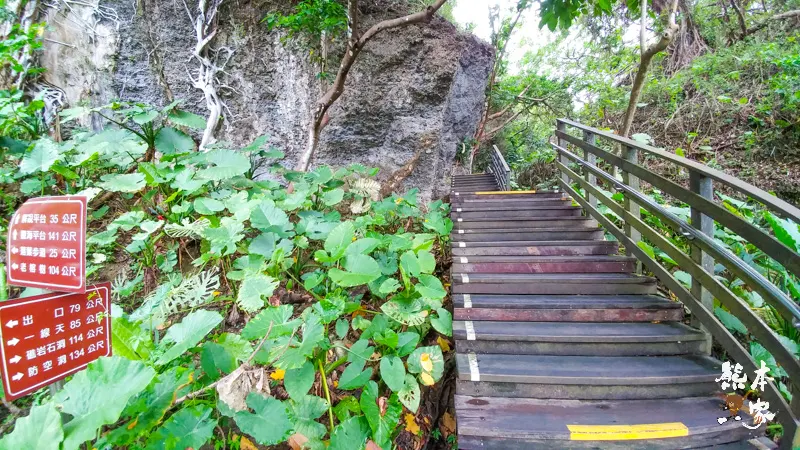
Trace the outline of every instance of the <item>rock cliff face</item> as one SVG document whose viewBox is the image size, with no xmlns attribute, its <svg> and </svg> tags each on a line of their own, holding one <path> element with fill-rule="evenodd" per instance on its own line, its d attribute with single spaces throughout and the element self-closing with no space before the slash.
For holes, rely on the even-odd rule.
<svg viewBox="0 0 800 450">
<path fill-rule="evenodd" d="M 492 48 L 437 16 L 430 24 L 391 30 L 378 36 L 366 46 L 351 72 L 344 95 L 330 111 L 330 122 L 322 132 L 320 148 L 312 164 L 344 165 L 356 162 L 380 168 L 384 179 L 420 152 L 419 164 L 401 188 L 419 187 L 427 199 L 445 195 L 456 152 L 463 140 L 471 137 L 478 122 L 492 60 Z M 190 81 L 199 63 L 191 58 L 196 42 L 192 19 L 196 5 L 187 5 L 182 1 L 136 0 L 92 0 L 86 5 L 70 2 L 71 8 L 45 10 L 50 27 L 41 63 L 47 69 L 46 80 L 64 90 L 70 103 L 100 104 L 117 98 L 163 105 L 174 99 L 184 99 L 184 107 L 202 115 L 207 115 L 203 93 Z M 275 6 L 269 1 L 227 1 L 221 3 L 219 14 L 219 30 L 212 45 L 217 61 L 225 70 L 219 74 L 220 94 L 225 103 L 224 122 L 216 134 L 218 139 L 241 145 L 264 133 L 270 136 L 272 144 L 285 151 L 290 165 L 304 148 L 311 107 L 320 95 L 319 66 L 311 61 L 308 50 L 295 42 L 282 42 L 279 32 L 270 32 L 258 21 Z M 371 1 L 363 10 L 362 22 L 367 26 L 387 17 L 398 17 L 408 12 L 397 6 L 378 7 Z"/>
</svg>

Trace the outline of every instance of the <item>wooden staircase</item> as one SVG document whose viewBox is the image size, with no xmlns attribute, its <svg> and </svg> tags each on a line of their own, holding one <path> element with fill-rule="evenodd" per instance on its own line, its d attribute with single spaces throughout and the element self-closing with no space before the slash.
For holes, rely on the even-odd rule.
<svg viewBox="0 0 800 450">
<path fill-rule="evenodd" d="M 617 243 L 604 240 L 604 231 L 563 193 L 499 192 L 492 174 L 454 177 L 451 196 L 452 236 L 452 286 L 458 378 L 455 400 L 459 449 L 503 449 L 639 448 L 658 449 L 693 448 L 754 448 L 747 441 L 763 433 L 763 428 L 752 432 L 733 419 L 720 426 L 718 418 L 727 416 L 716 380 L 722 374 L 719 361 L 706 356 L 706 334 L 683 323 L 683 305 L 657 295 L 656 279 L 635 274 L 637 263 L 632 257 L 618 255 Z M 752 420 L 742 412 L 743 421 Z"/>
</svg>

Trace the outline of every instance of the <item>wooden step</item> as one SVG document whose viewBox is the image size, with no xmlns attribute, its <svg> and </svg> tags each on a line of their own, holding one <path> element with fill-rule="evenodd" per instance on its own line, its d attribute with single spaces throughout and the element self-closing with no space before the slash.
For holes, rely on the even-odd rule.
<svg viewBox="0 0 800 450">
<path fill-rule="evenodd" d="M 453 295 L 454 311 L 454 320 L 526 321 L 583 322 L 629 322 L 680 321 L 685 316 L 682 304 L 662 297 L 641 295 L 574 296 L 566 295 L 502 295 L 480 294 Z"/>
<path fill-rule="evenodd" d="M 455 395 L 455 406 L 457 413 L 459 448 L 469 450 L 608 449 L 678 449 L 708 447 L 750 439 L 764 433 L 763 429 L 750 431 L 741 422 L 752 424 L 752 420 L 744 413 L 742 422 L 730 420 L 720 426 L 716 419 L 725 416 L 721 399 L 714 397 L 696 397 L 676 399 L 636 400 L 603 400 L 595 401 L 474 397 Z M 650 425 L 630 429 L 629 425 Z M 593 426 L 589 428 L 578 428 L 577 425 Z M 613 430 L 621 433 L 610 434 Z"/>
<path fill-rule="evenodd" d="M 467 199 L 451 203 L 453 210 L 460 207 L 464 208 L 473 207 L 485 207 L 495 205 L 508 205 L 506 204 L 533 205 L 542 204 L 555 201 L 568 201 L 572 202 L 572 198 L 565 196 L 547 196 L 523 199 L 510 198 L 504 199 L 482 199 L 486 195 L 482 195 L 473 199 Z"/>
<path fill-rule="evenodd" d="M 481 273 L 469 274 L 452 272 L 452 292 L 456 294 L 537 294 L 607 295 L 624 294 L 628 295 L 649 294 L 656 294 L 656 283 L 654 278 L 635 275 L 602 273 L 594 274 L 571 273 L 567 274 L 560 273 L 552 274 L 509 274 L 495 273 L 491 274 Z"/>
<path fill-rule="evenodd" d="M 570 227 L 574 226 L 581 227 L 595 227 L 598 225 L 596 220 L 581 216 L 569 216 L 565 217 L 540 218 L 521 220 L 516 219 L 490 218 L 482 218 L 466 219 L 458 218 L 454 220 L 456 229 L 466 229 L 527 228 Z"/>
<path fill-rule="evenodd" d="M 662 398 L 707 395 L 713 395 L 720 390 L 715 380 L 721 372 L 719 361 L 703 356 L 569 356 L 506 354 L 485 354 L 461 353 L 460 348 L 456 354 L 459 384 L 458 393 L 463 395 L 484 396 L 516 396 L 530 398 L 576 399 L 619 399 Z"/>
<path fill-rule="evenodd" d="M 509 255 L 540 255 L 545 256 L 568 255 L 609 255 L 618 253 L 618 243 L 614 241 L 580 240 L 538 241 L 522 241 L 470 242 L 460 241 L 456 235 L 451 243 L 453 256 Z"/>
<path fill-rule="evenodd" d="M 456 229 L 451 235 L 452 239 L 467 242 L 481 241 L 481 242 L 498 240 L 509 241 L 548 241 L 559 238 L 574 240 L 601 240 L 604 236 L 604 231 L 598 227 L 587 228 L 571 227 L 566 229 L 550 228 L 506 229 L 484 229 L 470 230 Z"/>
<path fill-rule="evenodd" d="M 451 209 L 451 213 L 475 211 L 490 211 L 513 210 L 517 209 L 524 210 L 535 209 L 550 206 L 572 206 L 572 200 L 564 200 L 556 198 L 557 199 L 544 199 L 535 201 L 515 202 L 498 201 L 481 203 L 464 203 L 463 206 L 457 206 Z"/>
<path fill-rule="evenodd" d="M 455 219 L 460 218 L 466 219 L 477 218 L 506 218 L 525 219 L 547 217 L 574 216 L 580 216 L 582 211 L 581 207 L 569 206 L 543 206 L 529 209 L 485 210 L 487 211 L 472 211 L 464 210 L 460 212 L 453 212 L 451 208 L 451 218 Z"/>
<path fill-rule="evenodd" d="M 629 273 L 634 271 L 636 267 L 636 258 L 621 256 L 591 256 L 463 256 L 453 257 L 452 272 L 457 273 L 593 273 Z"/>
<path fill-rule="evenodd" d="M 677 322 L 655 323 L 528 322 L 516 321 L 458 321 L 453 321 L 453 336 L 456 340 L 456 349 L 460 353 L 588 356 L 654 356 L 699 354 L 703 349 L 706 337 L 698 330 Z"/>
<path fill-rule="evenodd" d="M 505 199 L 510 200 L 514 199 L 520 201 L 524 200 L 548 198 L 561 198 L 565 196 L 565 193 L 555 192 L 540 192 L 532 193 L 524 191 L 508 191 L 488 194 L 461 193 L 457 191 L 451 195 L 451 201 L 456 202 L 456 203 L 471 200 L 492 200 Z"/>
</svg>

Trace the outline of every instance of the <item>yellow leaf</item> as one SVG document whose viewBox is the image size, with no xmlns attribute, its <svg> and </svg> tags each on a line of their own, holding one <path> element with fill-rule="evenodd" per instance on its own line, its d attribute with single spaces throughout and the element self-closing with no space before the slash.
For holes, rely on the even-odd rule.
<svg viewBox="0 0 800 450">
<path fill-rule="evenodd" d="M 450 348 L 449 341 L 441 336 L 437 337 L 437 342 L 443 352 L 449 352 Z"/>
<path fill-rule="evenodd" d="M 427 372 L 431 372 L 433 369 L 433 364 L 429 353 L 423 353 L 420 358 L 421 367 Z"/>
<path fill-rule="evenodd" d="M 275 380 L 283 380 L 285 375 L 285 370 L 280 369 L 276 369 L 271 375 L 270 373 L 270 378 L 274 379 Z"/>
<path fill-rule="evenodd" d="M 427 372 L 421 372 L 420 377 L 424 385 L 430 386 L 436 383 L 435 382 L 435 381 L 431 375 Z"/>
<path fill-rule="evenodd" d="M 258 448 L 254 443 L 244 436 L 242 436 L 240 442 L 240 449 L 243 450 L 258 450 Z"/>
<path fill-rule="evenodd" d="M 420 427 L 415 421 L 415 416 L 408 412 L 405 416 L 405 421 L 406 423 L 405 430 L 415 435 L 418 435 L 420 431 Z"/>
</svg>

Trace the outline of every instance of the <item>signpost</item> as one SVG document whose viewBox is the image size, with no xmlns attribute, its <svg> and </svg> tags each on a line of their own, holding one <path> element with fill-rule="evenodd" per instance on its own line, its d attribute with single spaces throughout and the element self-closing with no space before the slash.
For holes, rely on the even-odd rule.
<svg viewBox="0 0 800 450">
<path fill-rule="evenodd" d="M 85 367 L 100 356 L 111 356 L 110 315 L 110 282 L 89 287 L 83 294 L 53 293 L 17 299 L 0 303 L 0 330 L 3 338 L 0 344 L 0 361 L 2 365 L 3 385 L 6 397 L 11 400 L 21 397 L 59 380 Z"/>
<path fill-rule="evenodd" d="M 0 365 L 6 399 L 14 400 L 46 386 L 51 385 L 84 368 L 99 357 L 111 355 L 110 283 L 86 287 L 86 250 L 87 198 L 83 196 L 38 197 L 27 201 L 13 215 L 9 224 L 7 244 L 7 279 L 9 285 L 32 287 L 56 291 L 51 293 L 0 302 Z"/>
<path fill-rule="evenodd" d="M 7 246 L 7 269 L 8 283 L 12 285 L 33 287 L 63 292 L 84 293 L 86 289 L 86 234 L 87 200 L 85 196 L 62 196 L 58 197 L 42 197 L 26 201 L 13 216 L 9 224 Z"/>
</svg>

